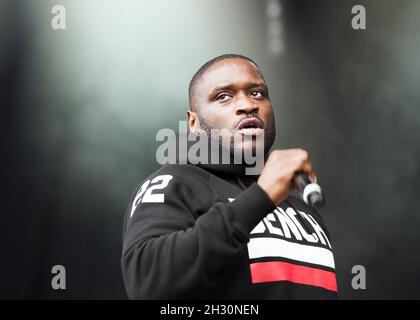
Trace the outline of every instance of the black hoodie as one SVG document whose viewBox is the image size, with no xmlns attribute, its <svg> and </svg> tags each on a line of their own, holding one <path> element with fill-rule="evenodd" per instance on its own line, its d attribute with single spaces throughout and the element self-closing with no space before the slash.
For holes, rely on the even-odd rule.
<svg viewBox="0 0 420 320">
<path fill-rule="evenodd" d="M 131 199 L 125 214 L 123 233 L 122 272 L 126 289 L 130 299 L 333 299 L 337 297 L 337 289 L 334 260 L 329 235 L 322 219 L 317 212 L 312 210 L 297 196 L 291 195 L 276 207 L 264 190 L 256 183 L 258 177 L 246 176 L 238 166 L 173 164 L 164 166 L 148 177 Z"/>
</svg>

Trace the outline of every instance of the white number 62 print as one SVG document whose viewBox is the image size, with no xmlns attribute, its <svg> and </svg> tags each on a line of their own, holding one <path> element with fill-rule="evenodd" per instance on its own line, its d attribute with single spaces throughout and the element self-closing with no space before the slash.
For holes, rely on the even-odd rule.
<svg viewBox="0 0 420 320">
<path fill-rule="evenodd" d="M 140 202 L 145 203 L 164 203 L 164 193 L 151 193 L 157 190 L 161 190 L 167 187 L 169 183 L 173 176 L 169 175 L 161 175 L 156 177 L 152 180 L 148 180 L 144 182 L 135 196 L 131 210 L 130 217 L 131 218 L 135 210 Z"/>
</svg>

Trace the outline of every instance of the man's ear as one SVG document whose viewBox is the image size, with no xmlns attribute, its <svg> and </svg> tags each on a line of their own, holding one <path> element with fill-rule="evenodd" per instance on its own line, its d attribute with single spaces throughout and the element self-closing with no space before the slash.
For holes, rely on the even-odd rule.
<svg viewBox="0 0 420 320">
<path fill-rule="evenodd" d="M 187 117 L 189 125 L 190 131 L 193 133 L 197 134 L 199 130 L 200 126 L 198 117 L 196 112 L 194 112 L 190 110 L 188 110 L 187 113 Z"/>
</svg>

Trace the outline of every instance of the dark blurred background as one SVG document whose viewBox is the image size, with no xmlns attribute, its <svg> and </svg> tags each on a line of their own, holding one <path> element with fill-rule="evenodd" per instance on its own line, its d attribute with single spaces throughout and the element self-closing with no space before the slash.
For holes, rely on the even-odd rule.
<svg viewBox="0 0 420 320">
<path fill-rule="evenodd" d="M 420 298 L 420 198 L 417 191 L 420 174 L 420 35 L 420 2 L 416 0 L 349 1 L 345 0 L 162 0 L 158 1 L 102 0 L 0 0 L 0 61 L 2 156 L 0 298 L 70 299 L 126 299 L 121 277 L 120 261 L 122 216 L 130 196 L 138 184 L 158 166 L 155 159 L 155 133 L 162 128 L 177 129 L 179 120 L 185 120 L 188 82 L 196 70 L 208 59 L 223 53 L 239 53 L 254 59 L 260 66 L 270 87 L 271 98 L 275 109 L 278 132 L 275 146 L 279 148 L 300 146 L 309 150 L 327 197 L 327 205 L 321 212 L 329 227 L 334 246 L 341 299 Z M 67 270 L 67 290 L 51 289 L 51 267 L 60 264 Z M 351 288 L 351 267 L 363 264 L 367 273 L 366 291 Z M 367 12 L 367 30 L 353 30 L 351 8 L 358 4 L 364 5 Z M 51 9 L 56 3 L 66 7 L 66 30 L 53 30 Z"/>
</svg>

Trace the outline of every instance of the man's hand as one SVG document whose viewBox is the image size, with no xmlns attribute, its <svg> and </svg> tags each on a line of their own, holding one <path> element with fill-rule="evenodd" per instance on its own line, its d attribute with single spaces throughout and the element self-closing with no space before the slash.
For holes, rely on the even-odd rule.
<svg viewBox="0 0 420 320">
<path fill-rule="evenodd" d="M 289 192 L 294 191 L 292 181 L 295 174 L 300 171 L 304 172 L 316 183 L 317 179 L 310 160 L 308 152 L 302 149 L 287 149 L 283 150 L 275 150 L 271 152 L 267 160 L 259 178 L 258 181 L 259 186 L 266 192 L 275 205 L 287 198 Z"/>
</svg>

